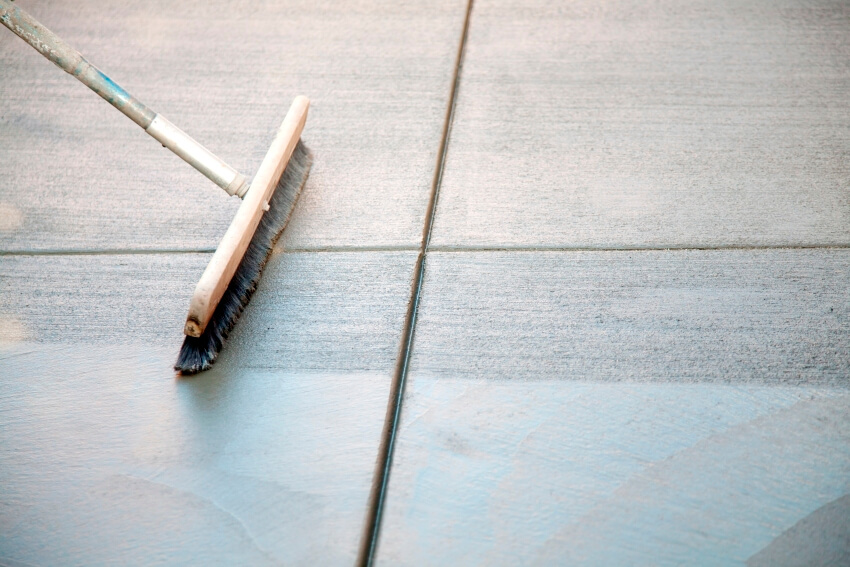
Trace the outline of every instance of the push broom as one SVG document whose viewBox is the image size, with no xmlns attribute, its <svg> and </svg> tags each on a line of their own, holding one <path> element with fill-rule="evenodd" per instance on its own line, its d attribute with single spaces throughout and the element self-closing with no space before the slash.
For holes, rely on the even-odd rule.
<svg viewBox="0 0 850 567">
<path fill-rule="evenodd" d="M 184 329 L 185 338 L 174 369 L 183 374 L 192 374 L 208 369 L 214 362 L 225 340 L 254 291 L 265 263 L 279 235 L 286 225 L 312 163 L 312 155 L 299 139 L 307 117 L 309 100 L 301 95 L 294 100 L 259 168 L 250 184 L 245 177 L 160 115 L 151 110 L 115 83 L 54 34 L 9 0 L 0 0 L 0 21 L 50 61 L 79 80 L 127 116 L 154 138 L 227 192 L 243 199 L 233 221 L 223 237 L 194 291 Z"/>
</svg>

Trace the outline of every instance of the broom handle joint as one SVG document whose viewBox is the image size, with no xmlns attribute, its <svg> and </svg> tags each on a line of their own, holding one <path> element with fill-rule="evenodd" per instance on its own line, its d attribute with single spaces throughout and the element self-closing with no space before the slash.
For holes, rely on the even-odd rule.
<svg viewBox="0 0 850 567">
<path fill-rule="evenodd" d="M 8 0 L 0 0 L 0 21 L 13 32 L 53 63 L 76 78 L 123 113 L 158 141 L 230 194 L 244 197 L 249 187 L 247 179 L 181 130 L 146 106 L 114 82 L 67 44 L 23 10 Z"/>
</svg>

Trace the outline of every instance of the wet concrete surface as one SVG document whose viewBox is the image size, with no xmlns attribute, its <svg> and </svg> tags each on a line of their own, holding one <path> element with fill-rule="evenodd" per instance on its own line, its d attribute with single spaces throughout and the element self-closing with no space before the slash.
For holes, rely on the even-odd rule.
<svg viewBox="0 0 850 567">
<path fill-rule="evenodd" d="M 412 282 L 467 5 L 453 0 L 419 3 L 131 3 L 21 3 L 132 92 L 249 175 L 256 168 L 292 96 L 304 93 L 314 100 L 304 137 L 316 157 L 310 179 L 254 296 L 212 372 L 177 380 L 172 368 L 191 291 L 238 204 L 6 31 L 0 37 L 0 303 L 0 565 L 354 564 L 365 533 L 372 483 L 388 480 L 375 560 L 380 565 L 652 564 L 775 565 L 848 563 L 846 500 L 850 490 L 850 293 L 848 170 L 850 20 L 845 3 L 747 0 L 696 3 L 474 2 L 423 280 Z M 408 368 L 389 476 L 376 471 L 393 375 Z M 403 357 L 408 305 L 419 297 L 409 361 Z"/>
</svg>

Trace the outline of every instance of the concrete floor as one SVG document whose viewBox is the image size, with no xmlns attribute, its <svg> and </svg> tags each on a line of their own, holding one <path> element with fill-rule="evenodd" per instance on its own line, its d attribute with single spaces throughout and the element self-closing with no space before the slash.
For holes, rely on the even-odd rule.
<svg viewBox="0 0 850 567">
<path fill-rule="evenodd" d="M 191 379 L 175 378 L 172 368 L 191 291 L 238 204 L 8 32 L 0 35 L 0 244 L 0 565 L 349 565 L 369 559 L 379 565 L 850 565 L 850 3 L 824 0 L 634 1 L 475 0 L 465 35 L 465 1 L 388 2 L 82 2 L 21 0 L 21 4 L 131 92 L 249 175 L 257 166 L 292 97 L 303 93 L 314 101 L 303 139 L 315 154 L 314 169 L 256 293 L 214 369 Z M 448 108 L 454 109 L 442 154 Z"/>
</svg>

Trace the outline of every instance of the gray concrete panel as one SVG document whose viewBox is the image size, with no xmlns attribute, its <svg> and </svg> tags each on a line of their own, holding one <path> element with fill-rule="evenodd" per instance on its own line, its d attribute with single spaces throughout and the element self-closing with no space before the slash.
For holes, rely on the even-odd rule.
<svg viewBox="0 0 850 567">
<path fill-rule="evenodd" d="M 429 253 L 414 343 L 411 371 L 456 378 L 487 376 L 494 379 L 625 380 L 844 384 L 850 372 L 850 250 L 784 250 L 549 252 L 451 252 Z"/>
<path fill-rule="evenodd" d="M 21 4 L 124 87 L 248 176 L 254 174 L 293 98 L 302 93 L 314 101 L 303 137 L 317 158 L 286 238 L 290 247 L 415 245 L 419 243 L 465 3 L 454 0 L 419 2 L 403 6 L 393 2 L 346 4 L 295 0 L 284 2 L 61 2 Z M 230 222 L 238 203 L 158 144 L 81 84 L 52 65 L 5 29 L 0 36 L 0 240 L 2 250 L 166 248 L 213 249 Z"/>
<path fill-rule="evenodd" d="M 483 0 L 475 2 L 432 243 L 439 246 L 497 246 L 689 247 L 731 245 L 849 244 L 850 236 L 850 19 L 844 2 L 787 0 L 672 1 L 554 2 L 547 0 Z"/>
<path fill-rule="evenodd" d="M 456 379 L 415 372 L 409 380 L 388 491 L 377 565 L 740 565 L 811 512 L 850 492 L 850 390 L 807 386 L 769 386 L 714 384 L 620 384 L 568 381 L 496 381 L 486 379 Z"/>
<path fill-rule="evenodd" d="M 850 250 L 768 250 L 593 252 L 431 252 L 427 260 L 410 367 L 379 544 L 379 565 L 516 564 L 624 565 L 741 564 L 818 508 L 850 492 L 850 344 Z"/>
<path fill-rule="evenodd" d="M 351 565 L 357 551 L 410 284 L 413 253 L 288 253 L 273 255 L 256 294 L 213 370 L 189 379 L 176 379 L 172 367 L 181 339 L 181 327 L 189 295 L 209 255 L 201 254 L 0 257 L 0 374 L 3 386 L 0 396 L 0 564 L 171 565 Z"/>
</svg>

